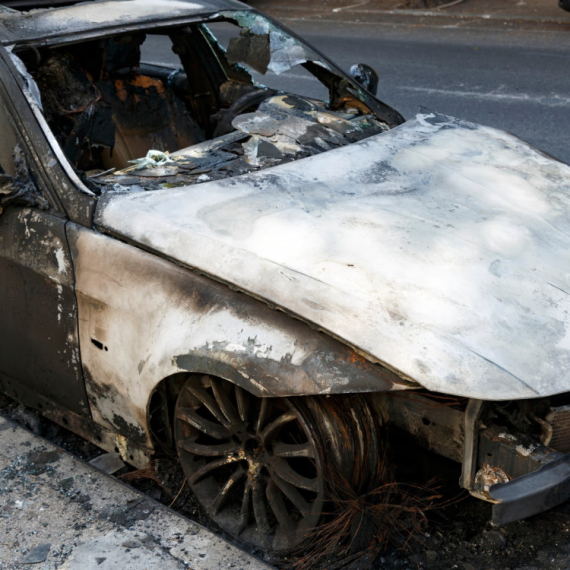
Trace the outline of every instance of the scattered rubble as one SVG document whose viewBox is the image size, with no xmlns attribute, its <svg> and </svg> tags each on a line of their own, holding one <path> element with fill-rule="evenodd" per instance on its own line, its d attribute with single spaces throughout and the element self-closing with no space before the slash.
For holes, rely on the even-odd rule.
<svg viewBox="0 0 570 570">
<path fill-rule="evenodd" d="M 0 570 L 17 570 L 29 567 L 44 570 L 104 570 L 108 568 L 162 570 L 218 570 L 222 568 L 247 568 L 253 570 L 270 570 L 265 564 L 242 552 L 205 529 L 167 509 L 133 489 L 80 461 L 43 439 L 7 420 L 6 415 L 14 417 L 17 406 L 7 398 L 0 396 Z M 57 434 L 54 425 L 40 416 L 39 421 L 41 432 L 76 446 L 76 451 L 83 455 L 84 451 L 79 438 L 61 427 Z"/>
<path fill-rule="evenodd" d="M 125 465 L 121 458 L 121 455 L 118 453 L 105 453 L 89 461 L 89 463 L 98 469 L 106 473 L 111 474 L 116 473 L 125 467 Z"/>
<path fill-rule="evenodd" d="M 18 563 L 23 565 L 34 564 L 40 563 L 46 560 L 51 548 L 51 543 L 44 543 L 30 549 L 27 553 Z"/>
</svg>

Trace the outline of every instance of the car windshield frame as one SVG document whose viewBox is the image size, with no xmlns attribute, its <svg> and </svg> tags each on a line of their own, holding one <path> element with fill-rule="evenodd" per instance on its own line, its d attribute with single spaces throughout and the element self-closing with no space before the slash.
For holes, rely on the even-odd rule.
<svg viewBox="0 0 570 570">
<path fill-rule="evenodd" d="M 0 46 L 5 47 L 8 51 L 17 53 L 19 49 L 45 47 L 61 47 L 95 39 L 101 39 L 136 31 L 140 33 L 161 29 L 167 30 L 188 24 L 206 24 L 226 20 L 234 22 L 241 27 L 239 20 L 260 18 L 264 20 L 274 29 L 285 35 L 289 36 L 306 51 L 314 53 L 323 64 L 323 67 L 341 79 L 348 82 L 358 98 L 364 102 L 378 116 L 386 115 L 387 123 L 394 127 L 404 121 L 403 117 L 391 107 L 379 100 L 376 96 L 365 89 L 322 52 L 290 29 L 270 16 L 255 9 L 246 7 L 245 9 L 238 9 L 208 11 L 193 15 L 181 16 L 156 20 L 138 20 L 128 23 L 119 23 L 113 26 L 103 28 L 94 26 L 90 29 L 73 31 L 57 35 L 41 35 L 34 38 L 20 40 L 12 38 L 5 40 L 0 39 Z"/>
<path fill-rule="evenodd" d="M 326 71 L 344 81 L 350 88 L 354 97 L 360 100 L 374 113 L 393 128 L 405 120 L 393 109 L 379 100 L 359 85 L 330 59 L 281 23 L 255 9 L 245 9 L 243 10 L 221 10 L 204 14 L 180 17 L 170 19 L 146 21 L 143 28 L 140 21 L 99 29 L 71 33 L 57 37 L 39 38 L 33 41 L 13 42 L 8 45 L 0 46 L 0 50 L 4 52 L 4 59 L 10 59 L 23 81 L 19 82 L 28 103 L 32 108 L 42 131 L 64 171 L 72 182 L 73 191 L 94 198 L 99 198 L 84 182 L 68 160 L 54 136 L 43 114 L 40 101 L 34 92 L 33 86 L 35 82 L 18 63 L 18 51 L 42 47 L 57 48 L 85 42 L 91 39 L 103 39 L 136 31 L 140 33 L 152 33 L 158 30 L 165 31 L 182 27 L 187 24 L 205 24 L 227 20 L 241 27 L 239 20 L 261 18 L 273 29 L 286 36 L 290 37 L 308 53 L 315 54 L 313 60 Z M 69 187 L 58 189 L 58 192 L 69 192 Z"/>
</svg>

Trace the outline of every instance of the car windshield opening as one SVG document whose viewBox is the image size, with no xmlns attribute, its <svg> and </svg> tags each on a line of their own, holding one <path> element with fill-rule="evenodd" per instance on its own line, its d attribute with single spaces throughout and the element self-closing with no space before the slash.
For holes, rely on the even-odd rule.
<svg viewBox="0 0 570 570">
<path fill-rule="evenodd" d="M 65 154 L 86 185 L 96 193 L 144 191 L 190 185 L 235 176 L 317 154 L 387 131 L 393 124 L 382 111 L 387 108 L 336 69 L 311 48 L 256 11 L 233 11 L 220 13 L 206 21 L 170 28 L 134 32 L 61 46 L 20 49 L 14 56 L 23 62 L 38 94 L 44 117 Z"/>
</svg>

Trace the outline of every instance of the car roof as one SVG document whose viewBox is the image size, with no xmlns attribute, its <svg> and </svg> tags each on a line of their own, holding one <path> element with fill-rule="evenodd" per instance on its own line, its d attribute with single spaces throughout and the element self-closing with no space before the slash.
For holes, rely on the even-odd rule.
<svg viewBox="0 0 570 570">
<path fill-rule="evenodd" d="M 248 6 L 236 0 L 95 0 L 62 7 L 53 7 L 21 12 L 0 5 L 0 44 L 13 44 L 47 42 L 51 43 L 55 40 L 77 37 L 93 37 L 111 30 L 128 30 L 141 25 L 148 24 L 155 26 L 164 25 L 188 18 L 207 15 L 226 10 L 250 10 Z"/>
<path fill-rule="evenodd" d="M 79 2 L 81 0 L 2 0 L 0 5 L 10 8 L 14 8 L 18 10 L 29 10 L 37 8 L 47 8 L 57 6 L 74 4 Z"/>
</svg>

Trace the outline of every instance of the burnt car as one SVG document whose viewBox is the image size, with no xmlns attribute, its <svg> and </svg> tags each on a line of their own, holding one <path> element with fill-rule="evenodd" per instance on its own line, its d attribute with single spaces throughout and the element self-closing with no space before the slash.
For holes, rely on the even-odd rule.
<svg viewBox="0 0 570 570">
<path fill-rule="evenodd" d="M 0 208 L 0 390 L 139 467 L 164 450 L 177 454 L 195 497 L 218 525 L 247 543 L 280 553 L 302 544 L 324 518 L 332 469 L 347 479 L 373 479 L 384 454 L 380 431 L 388 427 L 462 466 L 461 487 L 493 505 L 493 521 L 499 525 L 538 513 L 568 499 L 570 487 L 570 168 L 509 134 L 425 110 L 408 122 L 373 94 L 377 78 L 369 67 L 357 65 L 353 77 L 271 18 L 234 0 L 107 0 L 25 12 L 0 8 Z M 160 63 L 166 50 L 179 58 L 179 64 Z"/>
</svg>

